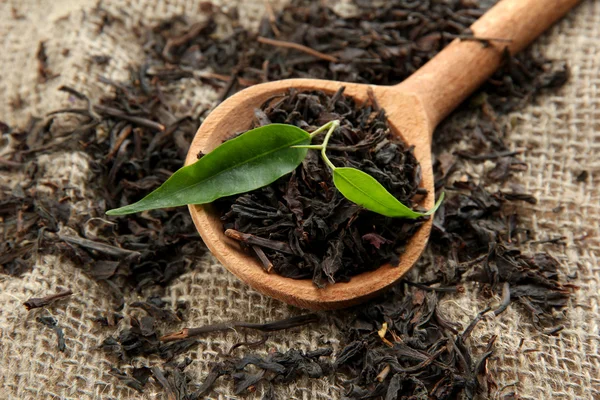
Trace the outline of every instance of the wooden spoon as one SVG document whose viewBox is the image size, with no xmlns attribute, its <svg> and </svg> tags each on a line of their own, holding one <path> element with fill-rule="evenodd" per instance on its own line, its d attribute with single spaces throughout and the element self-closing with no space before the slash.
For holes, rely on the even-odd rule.
<svg viewBox="0 0 600 400">
<path fill-rule="evenodd" d="M 406 142 L 415 146 L 415 154 L 422 168 L 422 184 L 429 194 L 421 205 L 429 210 L 434 204 L 434 182 L 432 170 L 431 149 L 432 134 L 436 125 L 487 79 L 501 64 L 505 47 L 513 54 L 521 50 L 576 4 L 579 0 L 502 0 L 470 27 L 474 36 L 480 38 L 498 38 L 510 41 L 491 41 L 487 47 L 476 41 L 457 39 L 411 76 L 400 84 L 391 87 L 310 79 L 289 79 L 251 86 L 224 101 L 209 115 L 197 132 L 186 159 L 186 165 L 195 162 L 200 151 L 207 153 L 219 145 L 223 139 L 237 132 L 249 129 L 254 110 L 272 96 L 293 88 L 303 91 L 316 90 L 333 93 L 342 86 L 346 88 L 344 93 L 361 102 L 366 101 L 368 88 L 372 89 L 379 104 L 386 110 L 389 122 Z M 400 279 L 419 258 L 429 238 L 432 220 L 427 221 L 412 238 L 400 258 L 399 267 L 385 265 L 376 270 L 355 276 L 347 283 L 332 284 L 323 289 L 317 289 L 310 280 L 296 280 L 265 272 L 255 257 L 241 251 L 238 244 L 224 235 L 221 222 L 210 206 L 189 205 L 189 209 L 196 227 L 209 249 L 228 270 L 259 292 L 296 306 L 315 310 L 340 308 L 353 305 L 372 297 Z"/>
</svg>

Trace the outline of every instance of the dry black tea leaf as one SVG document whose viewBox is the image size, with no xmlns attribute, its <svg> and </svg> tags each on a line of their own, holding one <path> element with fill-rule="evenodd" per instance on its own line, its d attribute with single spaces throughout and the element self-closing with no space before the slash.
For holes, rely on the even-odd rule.
<svg viewBox="0 0 600 400">
<path fill-rule="evenodd" d="M 59 326 L 57 321 L 55 318 L 48 316 L 42 316 L 37 318 L 38 322 L 53 330 L 56 334 L 57 338 L 57 349 L 62 352 L 66 352 L 66 344 L 63 329 Z"/>
<path fill-rule="evenodd" d="M 130 304 L 130 307 L 137 308 L 141 308 L 145 311 L 151 316 L 157 319 L 165 322 L 172 323 L 181 322 L 181 319 L 172 311 L 168 309 L 164 308 L 164 303 L 153 304 L 152 299 L 148 299 L 151 301 L 143 302 L 135 302 Z"/>
<path fill-rule="evenodd" d="M 319 321 L 318 315 L 314 314 L 306 314 L 295 317 L 288 318 L 283 320 L 275 321 L 262 324 L 257 323 L 239 322 L 235 321 L 224 323 L 209 325 L 197 328 L 185 328 L 181 331 L 165 335 L 160 338 L 161 341 L 166 342 L 191 338 L 210 333 L 231 330 L 237 328 L 243 328 L 252 330 L 256 330 L 264 332 L 270 332 L 289 329 L 314 323 Z"/>
<path fill-rule="evenodd" d="M 102 343 L 100 347 L 105 351 L 113 354 L 120 359 L 127 360 L 133 357 L 141 355 L 145 356 L 158 353 L 160 343 L 158 336 L 154 328 L 154 318 L 143 317 L 141 320 L 134 317 L 130 317 L 130 323 L 129 327 L 122 330 L 115 338 L 111 336 L 107 337 Z"/>
<path fill-rule="evenodd" d="M 60 299 L 66 298 L 72 295 L 74 293 L 69 289 L 67 289 L 58 293 L 40 298 L 31 298 L 24 302 L 23 304 L 28 311 L 32 309 L 46 306 Z"/>
<path fill-rule="evenodd" d="M 102 313 L 105 315 L 98 315 L 91 320 L 105 327 L 112 327 L 116 326 L 119 322 L 121 320 L 124 318 L 123 315 L 113 312 L 108 311 L 110 312 Z"/>
<path fill-rule="evenodd" d="M 143 393 L 143 388 L 152 374 L 150 368 L 147 367 L 133 368 L 131 375 L 128 375 L 115 367 L 111 367 L 109 374 L 120 380 L 125 385 L 132 388 L 140 393 Z"/>
<path fill-rule="evenodd" d="M 38 47 L 38 51 L 37 49 L 36 57 L 38 61 L 38 79 L 41 83 L 45 83 L 49 79 L 56 77 L 56 75 L 49 69 L 48 64 L 48 59 L 46 51 L 46 44 L 44 41 L 40 41 Z"/>
<path fill-rule="evenodd" d="M 576 181 L 579 182 L 585 182 L 587 179 L 589 175 L 589 172 L 585 170 L 582 170 L 576 177 Z"/>
</svg>

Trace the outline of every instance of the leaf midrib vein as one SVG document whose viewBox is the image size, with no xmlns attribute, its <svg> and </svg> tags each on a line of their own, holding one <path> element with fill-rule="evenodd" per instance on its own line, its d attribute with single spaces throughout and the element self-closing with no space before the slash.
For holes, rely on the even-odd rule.
<svg viewBox="0 0 600 400">
<path fill-rule="evenodd" d="M 218 173 L 204 179 L 189 186 L 180 189 L 172 193 L 171 196 L 174 196 L 178 194 L 183 191 L 194 188 L 196 186 L 201 184 L 206 181 L 210 179 L 214 179 L 220 175 L 240 166 L 241 165 L 249 163 L 259 158 L 267 156 L 280 150 L 295 145 L 301 141 L 309 139 L 309 137 L 303 138 L 286 145 L 281 146 L 269 152 L 264 153 L 251 158 L 243 162 L 238 163 L 229 167 L 226 169 L 219 172 Z"/>
</svg>

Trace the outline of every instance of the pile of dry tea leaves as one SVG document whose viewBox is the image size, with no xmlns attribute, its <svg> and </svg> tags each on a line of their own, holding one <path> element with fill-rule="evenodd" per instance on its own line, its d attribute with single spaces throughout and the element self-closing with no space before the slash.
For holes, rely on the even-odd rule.
<svg viewBox="0 0 600 400">
<path fill-rule="evenodd" d="M 224 227 L 230 235 L 238 239 L 264 263 L 265 269 L 296 279 L 312 279 L 317 286 L 350 280 L 350 276 L 374 269 L 385 263 L 398 264 L 398 251 L 422 224 L 422 220 L 394 219 L 366 210 L 344 198 L 334 186 L 331 171 L 317 151 L 309 151 L 301 165 L 289 176 L 284 176 L 272 184 L 252 192 L 223 199 L 216 202 L 223 215 Z M 356 168 L 373 176 L 391 193 L 405 205 L 412 207 L 416 195 L 426 194 L 419 187 L 421 177 L 420 168 L 411 148 L 390 130 L 385 113 L 374 100 L 360 106 L 344 95 L 343 89 L 330 96 L 321 92 L 299 92 L 294 90 L 264 104 L 255 114 L 254 127 L 275 123 L 289 123 L 310 131 L 332 120 L 339 120 L 341 124 L 329 141 L 328 156 L 335 165 Z M 253 238 L 260 238 L 260 246 L 254 245 Z M 231 235 L 231 229 L 247 235 Z M 321 144 L 322 136 L 313 143 Z"/>
<path fill-rule="evenodd" d="M 154 60 L 164 62 L 148 68 L 147 74 L 165 81 L 195 76 L 201 79 L 227 82 L 225 97 L 242 87 L 262 82 L 290 78 L 307 77 L 377 84 L 394 84 L 404 79 L 415 71 L 452 40 L 458 37 L 472 39 L 468 27 L 485 12 L 475 1 L 450 1 L 410 2 L 402 0 L 380 2 L 356 1 L 357 11 L 349 16 L 341 17 L 332 9 L 314 1 L 296 0 L 278 13 L 264 16 L 257 32 L 249 32 L 233 23 L 231 34 L 219 35 L 214 17 L 196 24 L 188 24 L 184 18 L 174 18 L 159 25 L 154 29 L 151 38 Z M 197 71 L 210 66 L 216 75 Z M 237 17 L 233 11 L 223 16 L 235 21 Z M 223 15 L 219 9 L 208 7 L 212 13 Z"/>
<path fill-rule="evenodd" d="M 383 5 L 356 0 L 357 14 L 342 17 L 319 2 L 295 0 L 279 12 L 266 16 L 257 33 L 240 28 L 235 12 L 226 13 L 204 2 L 205 19 L 196 23 L 181 17 L 164 21 L 151 29 L 138 27 L 147 57 L 131 68 L 131 78 L 124 83 L 99 78 L 115 90 L 96 104 L 72 88 L 63 87 L 74 107 L 56 111 L 19 129 L 0 123 L 0 130 L 12 149 L 1 158 L 0 168 L 23 171 L 21 185 L 1 188 L 0 216 L 3 220 L 3 240 L 0 246 L 0 272 L 13 277 L 33 267 L 38 254 L 53 253 L 72 259 L 114 295 L 114 307 L 100 315 L 86 316 L 110 330 L 100 349 L 113 356 L 115 367 L 108 372 L 137 391 L 154 381 L 170 399 L 198 399 L 208 395 L 218 379 L 233 379 L 236 393 L 246 394 L 265 384 L 265 399 L 275 398 L 272 387 L 304 377 L 336 376 L 349 399 L 457 398 L 489 393 L 496 388 L 485 363 L 493 350 L 493 336 L 484 352 L 476 353 L 468 339 L 477 322 L 488 313 L 499 314 L 515 301 L 543 331 L 552 335 L 560 330 L 553 312 L 565 307 L 571 288 L 562 281 L 559 263 L 546 253 L 524 254 L 518 247 L 532 238 L 519 219 L 519 201 L 535 202 L 535 198 L 513 186 L 510 190 L 496 188 L 526 166 L 518 152 L 511 151 L 507 139 L 509 127 L 497 123 L 497 113 L 510 112 L 546 89 L 561 86 L 569 75 L 566 65 L 527 51 L 513 57 L 507 53 L 504 67 L 437 129 L 434 142 L 436 187 L 450 194 L 434 218 L 434 227 L 426 261 L 420 266 L 423 278 L 420 282 L 406 281 L 367 304 L 321 317 L 341 328 L 341 351 L 326 348 L 303 352 L 295 349 L 267 354 L 251 349 L 265 344 L 266 337 L 233 346 L 244 355 L 223 354 L 202 383 L 192 382 L 184 369 L 193 362 L 184 355 L 197 344 L 200 335 L 235 327 L 269 332 L 319 322 L 311 315 L 292 321 L 276 321 L 258 326 L 237 320 L 222 326 L 194 327 L 171 333 L 185 318 L 186 304 L 170 311 L 158 296 L 130 305 L 144 310 L 144 317 L 122 316 L 123 292 L 165 286 L 184 271 L 192 269 L 205 249 L 185 209 L 157 210 L 123 218 L 106 219 L 105 210 L 137 201 L 180 167 L 202 115 L 179 115 L 162 88 L 184 77 L 194 77 L 221 90 L 221 100 L 249 84 L 289 77 L 310 77 L 385 84 L 401 81 L 431 58 L 452 39 L 474 40 L 467 27 L 485 10 L 473 1 L 387 1 Z M 382 113 L 372 113 L 345 106 L 340 97 L 331 103 L 323 94 L 288 93 L 281 100 L 282 114 L 267 108 L 257 113 L 256 125 L 291 117 L 294 104 L 333 105 L 330 111 L 357 121 L 366 119 L 363 131 L 346 126 L 335 139 L 332 158 L 339 163 L 359 162 L 381 171 L 388 157 L 411 157 L 410 150 L 386 137 Z M 93 171 L 86 186 L 98 201 L 89 202 L 75 189 L 46 183 L 37 160 L 67 150 L 83 151 L 90 158 Z M 458 291 L 467 282 L 479 282 L 482 310 L 467 327 L 446 319 L 437 306 L 446 293 Z M 317 161 L 308 159 L 300 171 L 280 183 L 287 187 L 283 200 L 291 215 L 302 210 L 301 195 L 319 183 Z M 382 159 L 353 159 L 347 143 L 358 144 L 355 132 L 362 132 L 364 141 L 397 150 L 380 152 Z M 378 257 L 391 257 L 386 235 L 365 230 L 347 234 L 347 240 L 385 249 Z M 414 180 L 391 174 L 387 187 L 393 191 L 396 179 L 404 181 L 394 195 L 406 201 L 418 192 Z M 240 196 L 228 223 L 243 223 L 242 213 L 256 206 L 251 196 Z M 476 180 L 463 172 L 470 163 L 493 162 L 495 166 L 485 178 Z M 48 318 L 38 321 L 56 332 L 59 351 L 66 346 L 60 320 Z M 316 281 L 347 279 L 332 266 L 318 271 Z M 316 209 L 312 221 L 304 220 L 315 235 L 324 235 L 323 218 Z M 103 24 L 120 24 L 119 19 L 100 7 L 90 11 L 102 16 Z M 128 374 L 119 369 L 134 356 L 143 363 Z M 279 219 L 281 232 L 295 233 L 294 220 Z M 503 301 L 492 309 L 483 307 L 491 294 L 500 294 Z M 40 78 L 50 77 L 40 45 Z M 27 304 L 49 307 L 53 297 L 28 300 Z M 465 138 L 470 147 L 453 153 L 451 144 Z M 269 255 L 282 274 L 294 272 L 274 260 L 277 256 Z M 321 248 L 322 254 L 341 252 L 342 240 L 330 250 Z M 330 190 L 321 207 L 325 211 L 336 193 Z M 260 196 L 277 198 L 265 188 Z"/>
<path fill-rule="evenodd" d="M 177 118 L 168 112 L 168 106 L 160 102 L 157 87 L 151 93 L 119 83 L 116 96 L 104 99 L 102 104 L 92 104 L 86 96 L 68 87 L 60 88 L 71 96 L 74 103 L 79 102 L 82 106 L 54 111 L 42 120 L 32 120 L 30 126 L 22 130 L 9 128 L 8 134 L 13 147 L 8 168 L 26 168 L 25 182 L 14 191 L 4 190 L 1 215 L 5 222 L 1 266 L 5 273 L 17 275 L 34 265 L 38 252 L 53 252 L 72 259 L 114 294 L 117 310 L 123 307 L 122 292 L 130 287 L 138 290 L 151 285 L 166 285 L 192 265 L 206 250 L 185 210 L 163 210 L 127 219 L 108 221 L 104 216 L 106 209 L 113 205 L 135 198 L 148 189 L 157 185 L 175 169 L 183 165 L 182 158 L 198 125 L 189 118 Z M 36 168 L 39 156 L 57 151 L 80 150 L 89 156 L 94 173 L 90 181 L 97 195 L 97 201 L 81 207 L 83 196 L 67 188 L 52 187 L 50 191 L 37 190 L 41 173 Z M 55 129 L 54 123 L 65 114 L 80 115 L 80 120 L 70 129 Z"/>
</svg>

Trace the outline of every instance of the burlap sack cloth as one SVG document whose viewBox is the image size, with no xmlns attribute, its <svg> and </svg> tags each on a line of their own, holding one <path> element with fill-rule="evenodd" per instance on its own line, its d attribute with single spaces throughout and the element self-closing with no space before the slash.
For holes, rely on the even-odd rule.
<svg viewBox="0 0 600 400">
<path fill-rule="evenodd" d="M 539 98 L 539 102 L 509 116 L 515 127 L 510 135 L 515 147 L 525 147 L 529 170 L 520 175 L 520 183 L 540 200 L 523 213 L 542 240 L 550 236 L 566 236 L 567 246 L 549 249 L 562 262 L 564 274 L 576 274 L 575 284 L 581 288 L 574 295 L 565 320 L 566 328 L 557 336 L 545 336 L 531 326 L 528 319 L 513 306 L 497 318 L 489 318 L 480 323 L 473 336 L 476 343 L 484 343 L 493 334 L 498 335 L 496 354 L 492 357 L 489 368 L 500 388 L 498 394 L 516 391 L 523 399 L 600 399 L 600 265 L 600 43 L 600 1 L 587 0 L 537 42 L 550 58 L 568 60 L 572 70 L 572 80 L 559 92 Z M 125 24 L 113 24 L 97 34 L 98 17 L 88 11 L 94 1 L 6 0 L 0 3 L 0 118 L 13 125 L 24 124 L 29 114 L 40 115 L 63 106 L 64 97 L 55 90 L 62 84 L 71 85 L 96 98 L 109 89 L 95 81 L 98 73 L 117 81 L 127 79 L 127 64 L 142 61 L 141 44 L 130 28 L 141 22 L 148 26 L 165 17 L 183 13 L 193 17 L 198 11 L 196 2 L 184 0 L 105 0 L 102 6 L 122 18 Z M 18 279 L 0 277 L 0 399 L 156 399 L 159 388 L 150 383 L 142 395 L 124 386 L 107 374 L 112 362 L 95 349 L 108 334 L 89 319 L 98 311 L 107 309 L 107 295 L 79 269 L 48 256 L 31 272 Z M 197 269 L 180 277 L 166 292 L 173 303 L 179 298 L 190 302 L 191 310 L 188 327 L 234 319 L 261 322 L 295 315 L 299 311 L 250 290 L 208 255 Z M 36 313 L 26 311 L 21 303 L 31 296 L 53 293 L 58 286 L 68 286 L 77 294 L 63 306 L 51 308 L 66 334 L 67 352 L 57 352 L 55 334 L 35 321 Z M 65 153 L 39 160 L 49 180 L 78 186 L 85 192 L 88 164 L 84 155 Z M 290 347 L 314 349 L 326 342 L 337 348 L 340 336 L 333 326 L 294 330 L 290 335 L 274 334 L 267 345 L 283 351 Z M 195 361 L 188 369 L 198 382 L 207 374 L 209 362 L 243 338 L 242 332 L 208 336 L 189 356 Z M 334 380 L 306 380 L 278 389 L 278 399 L 340 399 L 343 389 Z M 465 326 L 484 305 L 472 289 L 463 294 L 443 301 L 443 310 Z M 243 21 L 251 27 L 264 12 L 263 1 L 221 0 L 230 7 L 238 7 Z M 61 76 L 44 84 L 38 83 L 36 52 L 40 40 L 45 40 L 50 69 Z M 190 100 L 200 104 L 212 104 L 218 95 L 194 80 L 180 82 Z M 231 400 L 232 385 L 224 382 L 211 397 Z M 107 67 L 98 67 L 89 61 L 90 57 L 104 54 L 113 57 Z M 25 106 L 15 112 L 9 103 L 21 98 Z M 2 184 L 18 179 L 18 175 L 3 174 Z M 590 173 L 583 183 L 575 179 L 583 169 Z M 551 212 L 556 206 L 563 206 L 561 212 Z"/>
</svg>

